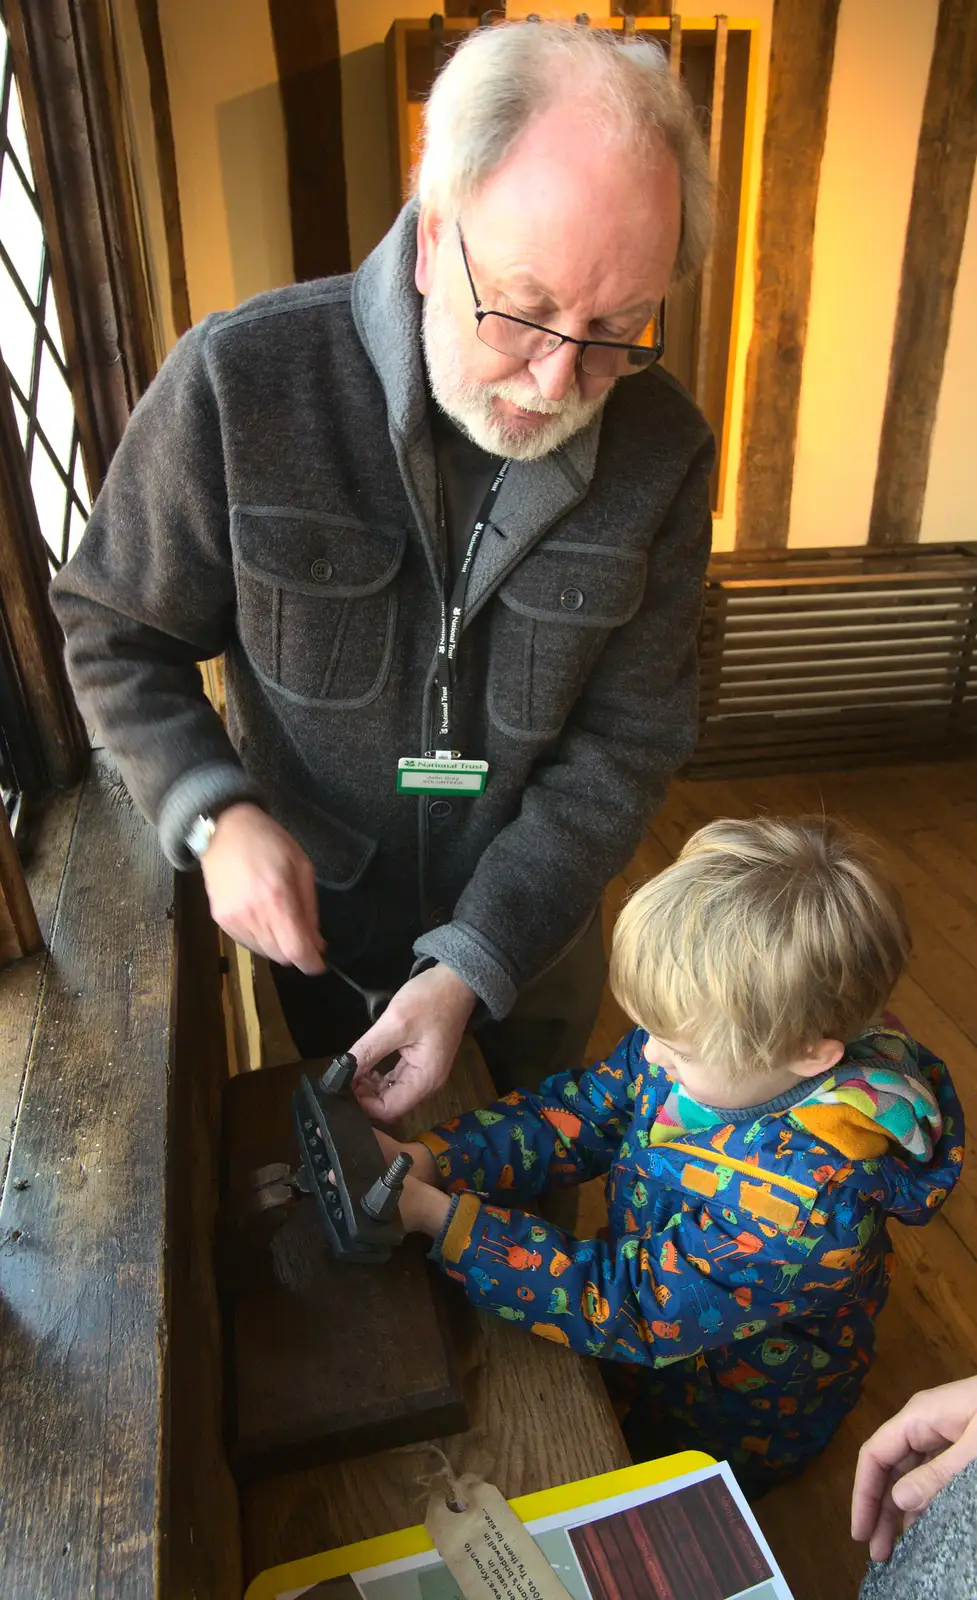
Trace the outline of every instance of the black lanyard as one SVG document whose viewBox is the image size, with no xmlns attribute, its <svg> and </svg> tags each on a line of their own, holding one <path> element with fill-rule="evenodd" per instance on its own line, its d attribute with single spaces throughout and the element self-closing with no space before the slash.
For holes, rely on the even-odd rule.
<svg viewBox="0 0 977 1600">
<path fill-rule="evenodd" d="M 435 752 L 453 752 L 453 728 L 452 713 L 455 683 L 457 651 L 472 566 L 497 498 L 511 464 L 508 459 L 502 462 L 483 498 L 462 563 L 449 598 L 447 540 L 445 536 L 445 570 L 441 598 L 441 624 L 435 682 L 437 726 L 435 733 Z M 443 493 L 440 497 L 442 524 L 444 524 Z"/>
</svg>

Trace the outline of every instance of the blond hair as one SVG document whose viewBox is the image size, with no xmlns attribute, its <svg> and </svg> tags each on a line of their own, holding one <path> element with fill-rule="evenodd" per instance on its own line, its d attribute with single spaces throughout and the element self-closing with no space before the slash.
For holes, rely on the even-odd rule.
<svg viewBox="0 0 977 1600">
<path fill-rule="evenodd" d="M 679 171 L 682 199 L 681 237 L 674 275 L 676 281 L 696 273 L 707 255 L 712 234 L 713 192 L 706 146 L 688 90 L 670 71 L 662 48 L 651 40 L 571 24 L 514 22 L 474 30 L 438 75 L 425 108 L 423 149 L 415 180 L 420 200 L 448 218 L 459 218 L 462 208 L 511 153 L 532 119 L 567 97 L 579 106 L 582 120 L 597 121 L 610 137 L 623 137 L 646 158 L 661 144 L 674 156 Z"/>
<path fill-rule="evenodd" d="M 880 1014 L 906 962 L 911 941 L 900 895 L 872 843 L 831 818 L 723 819 L 705 826 L 691 837 L 675 862 L 636 892 L 622 910 L 614 932 L 610 979 L 615 996 L 632 1019 L 664 1043 L 687 1044 L 700 1059 L 740 1080 L 800 1059 L 823 1038 L 851 1041 Z"/>
</svg>

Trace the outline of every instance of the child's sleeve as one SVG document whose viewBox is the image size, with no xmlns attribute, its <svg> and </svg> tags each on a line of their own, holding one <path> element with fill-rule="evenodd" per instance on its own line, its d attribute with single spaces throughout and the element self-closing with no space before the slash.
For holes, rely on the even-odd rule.
<svg viewBox="0 0 977 1600">
<path fill-rule="evenodd" d="M 437 1158 L 442 1187 L 449 1191 L 468 1189 L 491 1195 L 515 1190 L 528 1197 L 552 1187 L 577 1185 L 609 1171 L 633 1117 L 635 1093 L 646 1066 L 641 1052 L 648 1035 L 642 1030 L 633 1030 L 608 1058 L 580 1075 L 564 1072 L 544 1081 L 538 1094 L 518 1090 L 487 1109 L 468 1113 L 419 1136 Z"/>
<path fill-rule="evenodd" d="M 764 1239 L 705 1210 L 678 1211 L 659 1232 L 634 1233 L 613 1241 L 580 1241 L 534 1216 L 493 1207 L 469 1192 L 458 1197 L 431 1254 L 448 1276 L 463 1283 L 468 1298 L 476 1305 L 537 1334 L 590 1355 L 658 1366 L 743 1339 L 805 1312 L 811 1303 L 806 1286 L 816 1284 L 819 1251 L 810 1256 L 784 1236 L 777 1241 L 776 1259 L 761 1257 Z"/>
</svg>

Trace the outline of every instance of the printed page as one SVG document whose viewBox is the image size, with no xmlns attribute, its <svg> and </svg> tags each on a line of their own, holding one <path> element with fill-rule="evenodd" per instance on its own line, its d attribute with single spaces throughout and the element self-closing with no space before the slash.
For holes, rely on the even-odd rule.
<svg viewBox="0 0 977 1600">
<path fill-rule="evenodd" d="M 642 1573 L 640 1593 L 649 1600 L 792 1600 L 786 1584 L 728 1465 L 723 1463 L 525 1524 L 572 1600 L 620 1600 L 634 1593 L 634 1575 Z M 293 1588 L 277 1590 L 276 1600 L 452 1600 L 467 1600 L 435 1550 Z M 521 1600 L 514 1592 L 503 1586 L 490 1590 L 500 1600 Z"/>
</svg>

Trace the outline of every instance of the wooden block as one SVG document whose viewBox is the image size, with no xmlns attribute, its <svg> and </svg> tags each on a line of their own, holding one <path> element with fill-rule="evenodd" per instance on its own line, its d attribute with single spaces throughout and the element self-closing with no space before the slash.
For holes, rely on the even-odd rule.
<svg viewBox="0 0 977 1600">
<path fill-rule="evenodd" d="M 421 1240 L 408 1239 L 385 1266 L 343 1264 L 332 1259 L 312 1200 L 300 1202 L 281 1227 L 257 1224 L 236 1235 L 237 1249 L 222 1248 L 225 1271 L 230 1267 L 234 1286 L 226 1292 L 225 1322 L 230 1348 L 229 1398 L 230 1446 L 235 1467 L 243 1477 L 294 1469 L 455 1432 L 468 1425 L 444 1318 L 442 1285 L 429 1269 Z M 224 1092 L 225 1194 L 240 1193 L 252 1170 L 278 1161 L 296 1165 L 297 1154 L 290 1116 L 290 1096 L 308 1064 L 300 1062 L 241 1075 L 229 1081 Z"/>
</svg>

